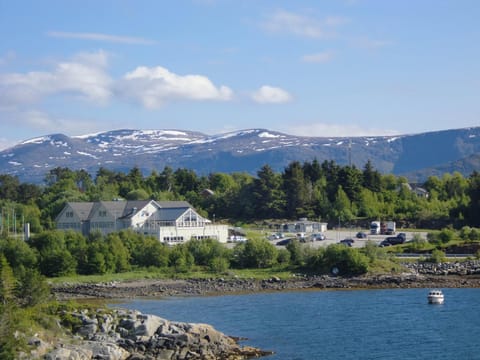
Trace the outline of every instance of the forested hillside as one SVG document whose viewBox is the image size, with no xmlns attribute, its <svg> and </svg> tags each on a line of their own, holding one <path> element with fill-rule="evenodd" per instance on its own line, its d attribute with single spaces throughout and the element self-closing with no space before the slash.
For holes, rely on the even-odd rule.
<svg viewBox="0 0 480 360">
<path fill-rule="evenodd" d="M 244 173 L 213 173 L 201 177 L 192 170 L 181 168 L 175 170 L 166 166 L 161 172 L 153 171 L 149 176 L 143 176 L 139 168 L 133 168 L 128 173 L 116 172 L 101 168 L 93 179 L 86 171 L 55 168 L 46 175 L 43 186 L 19 182 L 18 178 L 8 175 L 0 175 L 0 200 L 3 211 L 2 228 L 6 231 L 8 216 L 11 220 L 7 230 L 14 231 L 13 226 L 20 227 L 22 222 L 30 222 L 32 232 L 54 229 L 54 219 L 67 201 L 93 201 L 119 199 L 187 200 L 200 212 L 210 218 L 225 219 L 231 223 L 270 219 L 296 219 L 302 217 L 317 219 L 335 224 L 346 224 L 355 220 L 390 219 L 402 221 L 412 227 L 479 226 L 480 173 L 474 172 L 467 178 L 459 173 L 445 174 L 441 178 L 432 176 L 424 184 L 414 184 L 428 190 L 428 197 L 418 197 L 404 178 L 380 174 L 368 161 L 362 169 L 351 166 L 340 166 L 330 160 L 321 163 L 314 161 L 301 163 L 293 160 L 280 174 L 265 164 L 254 176 Z"/>
</svg>

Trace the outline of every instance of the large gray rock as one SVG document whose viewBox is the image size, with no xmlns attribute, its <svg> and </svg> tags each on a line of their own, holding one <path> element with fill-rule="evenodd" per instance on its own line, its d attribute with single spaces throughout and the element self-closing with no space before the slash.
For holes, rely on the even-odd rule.
<svg viewBox="0 0 480 360">
<path fill-rule="evenodd" d="M 136 320 L 134 324 L 134 334 L 138 337 L 152 337 L 156 333 L 160 326 L 165 326 L 168 322 L 168 321 L 157 316 L 153 315 L 148 315 L 138 314 Z"/>
<path fill-rule="evenodd" d="M 45 360 L 89 360 L 93 359 L 112 360 L 126 360 L 130 355 L 130 353 L 117 345 L 115 344 L 88 341 L 78 345 L 63 344 L 63 347 L 55 349 L 45 356 Z"/>
<path fill-rule="evenodd" d="M 82 346 L 75 346 L 71 345 L 55 349 L 49 353 L 45 355 L 44 359 L 47 360 L 91 360 L 93 357 L 93 352 L 89 349 Z"/>
<path fill-rule="evenodd" d="M 136 359 L 183 360 L 190 359 L 212 360 L 216 359 L 235 360 L 262 356 L 268 353 L 252 348 L 239 346 L 234 339 L 216 330 L 212 326 L 205 324 L 194 324 L 179 322 L 172 322 L 153 315 L 144 315 L 137 311 L 115 310 L 111 314 L 97 313 L 89 314 L 85 312 L 69 314 L 71 316 L 81 319 L 82 324 L 73 335 L 79 339 L 75 346 L 68 343 L 59 346 L 48 354 L 44 359 L 51 360 L 69 359 L 74 360 L 94 359 L 113 360 Z"/>
</svg>

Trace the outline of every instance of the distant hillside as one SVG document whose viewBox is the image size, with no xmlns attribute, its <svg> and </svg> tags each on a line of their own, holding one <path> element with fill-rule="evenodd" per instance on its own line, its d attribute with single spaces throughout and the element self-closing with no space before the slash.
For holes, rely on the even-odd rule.
<svg viewBox="0 0 480 360">
<path fill-rule="evenodd" d="M 12 148 L 0 152 L 0 166 L 3 173 L 16 175 L 23 181 L 40 183 L 48 171 L 57 167 L 67 167 L 71 169 L 85 169 L 94 175 L 100 166 L 117 171 L 127 171 L 137 165 L 146 175 L 155 169 L 162 170 L 165 166 L 190 168 L 200 174 L 207 174 L 211 172 L 246 172 L 254 174 L 265 164 L 269 164 L 275 171 L 282 171 L 291 161 L 332 160 L 341 165 L 352 163 L 361 169 L 369 159 L 376 169 L 383 173 L 408 174 L 416 179 L 428 177 L 432 171 L 451 171 L 453 164 L 466 176 L 474 169 L 480 170 L 476 157 L 480 152 L 480 127 L 397 136 L 357 137 L 300 137 L 263 129 L 251 129 L 216 135 L 206 135 L 198 132 L 174 130 L 117 130 L 83 136 L 71 137 L 61 134 L 53 134 L 25 141 Z M 466 161 L 462 171 L 461 161 Z"/>
<path fill-rule="evenodd" d="M 466 176 L 470 175 L 475 171 L 480 171 L 480 154 L 477 153 L 469 156 L 463 159 L 458 160 L 441 165 L 440 166 L 422 169 L 414 172 L 403 174 L 405 176 L 413 182 L 422 182 L 430 176 L 436 176 L 441 178 L 445 173 L 449 173 L 458 172 Z"/>
</svg>

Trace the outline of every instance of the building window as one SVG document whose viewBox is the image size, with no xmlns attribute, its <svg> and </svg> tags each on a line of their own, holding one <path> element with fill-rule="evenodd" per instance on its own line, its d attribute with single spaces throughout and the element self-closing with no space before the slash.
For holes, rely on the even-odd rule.
<svg viewBox="0 0 480 360">
<path fill-rule="evenodd" d="M 73 211 L 67 211 L 65 215 L 67 218 L 73 217 Z"/>
<path fill-rule="evenodd" d="M 184 237 L 182 236 L 168 236 L 163 238 L 163 241 L 169 243 L 179 243 L 184 241 Z"/>
<path fill-rule="evenodd" d="M 105 210 L 100 210 L 99 213 L 99 217 L 106 217 L 107 215 L 107 211 Z"/>
<path fill-rule="evenodd" d="M 192 239 L 199 240 L 211 239 L 218 240 L 218 236 L 216 235 L 196 235 L 192 236 Z"/>
<path fill-rule="evenodd" d="M 114 222 L 92 222 L 91 225 L 92 228 L 95 229 L 109 229 L 114 228 Z"/>
</svg>

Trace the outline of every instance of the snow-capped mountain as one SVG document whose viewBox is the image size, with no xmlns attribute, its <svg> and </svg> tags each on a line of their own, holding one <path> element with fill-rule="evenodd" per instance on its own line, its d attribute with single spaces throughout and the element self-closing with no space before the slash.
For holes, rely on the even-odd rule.
<svg viewBox="0 0 480 360">
<path fill-rule="evenodd" d="M 445 165 L 480 153 L 480 127 L 410 135 L 367 137 L 308 137 L 294 136 L 264 129 L 251 129 L 216 135 L 206 135 L 198 132 L 175 130 L 117 130 L 88 135 L 71 137 L 61 134 L 54 134 L 27 140 L 9 149 L 0 152 L 0 166 L 4 174 L 17 175 L 22 181 L 41 182 L 49 170 L 58 167 L 67 167 L 71 169 L 84 169 L 94 174 L 101 166 L 116 171 L 128 171 L 136 165 L 147 175 L 154 169 L 160 171 L 166 166 L 174 168 L 183 167 L 193 169 L 199 174 L 214 172 L 247 172 L 253 174 L 264 164 L 268 164 L 275 170 L 280 171 L 292 161 L 332 160 L 342 165 L 350 163 L 361 168 L 370 159 L 375 168 L 384 173 L 404 174 Z M 467 176 L 469 169 L 463 169 Z"/>
</svg>

